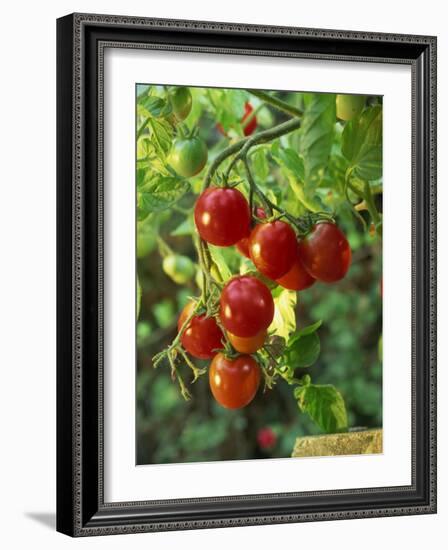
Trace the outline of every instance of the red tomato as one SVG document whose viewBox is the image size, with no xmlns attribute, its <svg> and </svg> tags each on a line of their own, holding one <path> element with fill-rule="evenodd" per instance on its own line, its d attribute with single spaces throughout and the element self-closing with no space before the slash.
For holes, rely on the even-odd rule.
<svg viewBox="0 0 448 550">
<path fill-rule="evenodd" d="M 221 321 L 226 330 L 239 337 L 253 337 L 270 326 L 274 316 L 274 302 L 271 294 L 267 286 L 257 278 L 252 276 L 245 275 L 232 278 L 225 285 L 221 294 L 220 303 L 220 315 Z"/>
<path fill-rule="evenodd" d="M 228 332 L 227 335 L 234 349 L 240 353 L 249 354 L 254 353 L 264 345 L 268 331 L 264 330 L 252 337 L 240 337 Z"/>
<path fill-rule="evenodd" d="M 270 450 L 275 446 L 277 439 L 275 432 L 269 427 L 265 427 L 258 430 L 257 437 L 257 441 L 260 448 L 264 450 Z"/>
<path fill-rule="evenodd" d="M 234 188 L 216 188 L 212 187 L 207 189 L 201 194 L 196 203 L 194 213 L 195 223 L 200 236 L 206 241 L 217 246 L 230 246 L 235 244 L 242 238 L 246 236 L 250 226 L 250 213 L 249 206 L 245 198 L 240 191 Z"/>
<path fill-rule="evenodd" d="M 211 390 L 214 397 L 219 404 L 226 408 L 233 409 L 237 409 L 245 406 L 251 402 L 255 396 L 261 379 L 261 372 L 258 363 L 249 355 L 241 355 L 234 359 L 228 359 L 222 353 L 218 353 L 212 361 L 209 370 L 209 381 Z"/>
<path fill-rule="evenodd" d="M 307 272 L 298 254 L 297 257 L 291 269 L 282 277 L 276 280 L 279 285 L 287 289 L 291 290 L 300 291 L 308 288 L 314 284 L 316 280 Z"/>
<path fill-rule="evenodd" d="M 249 136 L 256 130 L 258 122 L 256 116 L 253 116 L 249 122 L 245 126 L 245 122 L 249 117 L 254 110 L 250 102 L 246 102 L 244 108 L 244 114 L 240 122 L 243 127 L 243 132 L 245 136 Z M 229 137 L 222 124 L 218 122 L 216 125 L 217 130 L 225 137 Z"/>
<path fill-rule="evenodd" d="M 245 256 L 250 259 L 249 247 L 249 243 L 250 231 L 249 229 L 247 236 L 242 239 L 236 243 L 236 246 L 239 251 Z M 261 207 L 257 207 L 256 210 L 256 216 L 259 218 L 264 219 L 267 217 L 265 212 L 263 208 Z"/>
<path fill-rule="evenodd" d="M 195 315 L 191 320 L 181 337 L 181 343 L 185 350 L 195 357 L 201 359 L 210 359 L 216 355 L 216 349 L 223 349 L 222 341 L 223 335 L 214 318 L 205 316 L 205 314 L 200 315 Z M 178 332 L 191 313 L 194 306 L 194 302 L 189 302 L 184 308 L 178 320 Z"/>
<path fill-rule="evenodd" d="M 218 122 L 216 125 L 217 130 L 223 135 L 223 136 L 228 137 L 228 135 L 221 123 Z"/>
<path fill-rule="evenodd" d="M 299 251 L 300 257 L 306 269 L 312 277 L 318 280 L 329 283 L 338 281 L 345 276 L 350 266 L 351 260 L 351 250 L 348 242 L 344 234 L 335 223 L 327 222 L 322 222 L 313 226 L 311 232 L 303 239 L 299 243 Z"/>
<path fill-rule="evenodd" d="M 291 268 L 297 256 L 297 240 L 294 232 L 290 225 L 282 221 L 275 221 L 257 225 L 252 231 L 249 240 L 249 250 L 252 261 L 260 272 L 271 279 L 275 280 L 286 274 Z"/>
<path fill-rule="evenodd" d="M 254 110 L 253 106 L 249 102 L 245 102 L 245 113 L 241 120 L 244 135 L 247 136 L 251 135 L 257 128 L 257 119 L 254 115 L 249 122 L 245 126 L 244 124 Z"/>
</svg>

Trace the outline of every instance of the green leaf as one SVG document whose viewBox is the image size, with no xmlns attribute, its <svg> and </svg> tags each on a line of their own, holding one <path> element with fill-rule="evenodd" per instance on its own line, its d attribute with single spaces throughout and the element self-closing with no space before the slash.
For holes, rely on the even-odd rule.
<svg viewBox="0 0 448 550">
<path fill-rule="evenodd" d="M 154 153 L 154 147 L 151 141 L 151 137 L 147 134 L 143 134 L 138 138 L 137 143 L 137 161 L 146 160 L 151 157 Z"/>
<path fill-rule="evenodd" d="M 346 124 L 342 136 L 341 148 L 344 156 L 349 162 L 354 174 L 359 177 L 368 181 L 380 178 L 382 174 L 382 105 L 376 105 L 366 109 L 357 117 Z"/>
<path fill-rule="evenodd" d="M 145 182 L 146 170 L 138 168 L 137 167 L 136 175 L 137 187 L 140 188 L 144 183 Z"/>
<path fill-rule="evenodd" d="M 319 320 L 314 323 L 303 328 L 298 331 L 298 335 L 301 337 L 304 336 L 314 333 L 317 329 L 319 329 L 322 324 L 322 320 Z"/>
<path fill-rule="evenodd" d="M 274 318 L 269 328 L 269 332 L 272 332 L 276 335 L 282 337 L 286 340 L 288 340 L 290 334 L 295 331 L 296 327 L 295 308 L 297 301 L 297 293 L 283 288 L 274 299 L 275 309 Z"/>
<path fill-rule="evenodd" d="M 305 167 L 303 158 L 291 148 L 283 148 L 280 144 L 280 140 L 272 143 L 271 152 L 272 157 L 280 167 L 287 178 L 291 189 L 295 196 L 306 209 L 315 212 L 322 210 L 322 206 L 316 199 L 314 189 L 306 188 L 304 183 L 305 179 Z"/>
<path fill-rule="evenodd" d="M 217 267 L 221 276 L 222 281 L 224 282 L 232 277 L 232 273 L 228 266 L 226 261 L 220 248 L 210 245 L 209 246 L 210 253 L 213 261 Z"/>
<path fill-rule="evenodd" d="M 288 345 L 284 353 L 286 363 L 292 368 L 304 368 L 312 366 L 320 355 L 320 341 L 319 336 L 314 332 L 302 335 L 300 333 L 293 336 L 288 343 Z"/>
<path fill-rule="evenodd" d="M 311 366 L 318 359 L 320 352 L 320 341 L 319 337 L 316 333 L 317 329 L 321 326 L 322 321 L 320 320 L 312 324 L 301 329 L 289 339 L 288 343 L 283 353 L 282 362 L 286 364 L 289 368 L 293 370 L 297 368 L 305 368 Z"/>
<path fill-rule="evenodd" d="M 192 235 L 194 232 L 194 225 L 192 216 L 188 216 L 181 224 L 174 229 L 171 233 L 172 236 L 183 236 Z"/>
<path fill-rule="evenodd" d="M 319 385 L 309 384 L 309 385 L 298 387 L 294 393 L 301 411 L 306 412 L 321 429 L 327 433 L 333 433 L 346 430 L 348 425 L 346 409 L 343 397 L 335 387 L 331 385 Z"/>
<path fill-rule="evenodd" d="M 156 175 L 152 181 L 146 185 L 143 192 L 138 193 L 138 209 L 144 212 L 156 212 L 164 210 L 170 207 L 183 197 L 190 189 L 190 184 L 185 180 L 177 177 Z"/>
<path fill-rule="evenodd" d="M 147 112 L 150 116 L 157 118 L 166 116 L 170 114 L 172 110 L 170 103 L 159 97 L 155 96 L 145 96 L 139 103 Z"/>
<path fill-rule="evenodd" d="M 299 152 L 304 159 L 305 179 L 306 187 L 315 188 L 323 176 L 323 172 L 327 165 L 332 146 L 335 129 L 336 115 L 335 94 L 314 94 L 304 94 L 305 109 L 300 134 Z"/>
<path fill-rule="evenodd" d="M 255 177 L 260 180 L 266 180 L 269 174 L 269 166 L 267 158 L 266 149 L 260 148 L 253 153 L 251 157 L 255 174 Z"/>
<path fill-rule="evenodd" d="M 278 141 L 273 144 L 271 149 L 271 153 L 275 161 L 282 167 L 296 180 L 304 181 L 305 177 L 305 173 L 304 160 L 297 152 L 290 148 L 285 148 L 280 146 Z"/>
<path fill-rule="evenodd" d="M 158 157 L 164 160 L 170 150 L 172 141 L 173 130 L 169 122 L 163 119 L 150 118 L 148 121 L 148 125 L 151 129 L 151 142 Z"/>
<path fill-rule="evenodd" d="M 213 116 L 216 121 L 221 124 L 225 131 L 232 129 L 241 131 L 241 119 L 244 114 L 244 105 L 247 98 L 247 93 L 242 90 L 220 89 L 207 89 L 206 93 L 209 100 L 209 106 L 213 112 Z"/>
</svg>

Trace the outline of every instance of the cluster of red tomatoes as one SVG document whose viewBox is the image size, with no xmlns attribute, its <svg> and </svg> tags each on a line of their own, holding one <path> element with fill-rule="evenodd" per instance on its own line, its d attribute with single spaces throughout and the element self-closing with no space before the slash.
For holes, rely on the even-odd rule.
<svg viewBox="0 0 448 550">
<path fill-rule="evenodd" d="M 291 225 L 281 220 L 269 221 L 263 208 L 256 208 L 253 224 L 249 205 L 243 194 L 235 188 L 212 188 L 205 189 L 197 201 L 194 213 L 196 228 L 201 238 L 211 244 L 223 247 L 236 245 L 240 252 L 251 259 L 259 272 L 283 287 L 292 290 L 303 290 L 314 284 L 316 280 L 330 283 L 342 279 L 348 271 L 351 260 L 351 251 L 346 237 L 336 224 L 326 221 L 316 223 L 304 238 L 298 239 Z M 261 379 L 260 367 L 252 355 L 264 345 L 269 327 L 274 317 L 274 302 L 270 290 L 259 278 L 249 275 L 234 276 L 225 284 L 220 297 L 220 321 L 232 346 L 241 355 L 231 358 L 216 350 L 222 349 L 223 334 L 215 319 L 202 313 L 193 316 L 181 337 L 181 344 L 192 356 L 203 359 L 212 359 L 209 371 L 210 388 L 215 398 L 223 407 L 238 408 L 245 406 L 254 398 Z M 182 312 L 178 324 L 178 330 L 192 314 L 194 303 L 189 303 Z"/>
</svg>

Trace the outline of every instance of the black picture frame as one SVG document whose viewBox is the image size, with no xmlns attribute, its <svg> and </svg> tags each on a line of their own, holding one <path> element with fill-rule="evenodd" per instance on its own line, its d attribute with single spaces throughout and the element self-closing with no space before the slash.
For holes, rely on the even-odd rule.
<svg viewBox="0 0 448 550">
<path fill-rule="evenodd" d="M 180 529 L 188 529 L 432 513 L 436 512 L 436 37 L 174 20 L 86 14 L 71 14 L 57 21 L 57 355 L 57 530 L 72 537 Z M 105 47 L 112 43 L 118 47 L 154 47 L 193 51 L 354 61 L 409 64 L 412 68 L 412 194 L 412 251 L 412 485 L 401 487 L 273 494 L 160 501 L 131 502 L 104 503 L 103 486 L 102 405 L 103 401 L 102 326 L 103 237 L 102 136 L 102 57 Z"/>
</svg>

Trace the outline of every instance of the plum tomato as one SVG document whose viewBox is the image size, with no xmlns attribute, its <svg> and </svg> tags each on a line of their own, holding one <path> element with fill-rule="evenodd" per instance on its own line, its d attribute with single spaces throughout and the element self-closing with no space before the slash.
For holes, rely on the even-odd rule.
<svg viewBox="0 0 448 550">
<path fill-rule="evenodd" d="M 220 188 L 212 187 L 207 189 L 201 194 L 196 203 L 194 211 L 194 215 L 196 227 L 201 238 L 214 245 L 221 246 L 230 246 L 235 244 L 248 233 L 250 225 L 250 213 L 249 206 L 247 201 L 240 191 L 234 188 Z"/>
<path fill-rule="evenodd" d="M 249 354 L 254 353 L 264 345 L 267 336 L 267 332 L 268 331 L 264 330 L 252 337 L 240 337 L 228 332 L 227 333 L 228 338 L 234 349 L 240 353 Z"/>
<path fill-rule="evenodd" d="M 268 328 L 272 321 L 274 316 L 274 302 L 271 293 L 266 285 L 257 278 L 249 275 L 235 276 L 227 282 L 222 291 L 220 301 L 220 319 L 225 329 L 235 336 L 247 338 L 255 336 Z"/>
<path fill-rule="evenodd" d="M 210 359 L 215 356 L 217 352 L 215 350 L 224 348 L 222 343 L 223 335 L 214 318 L 202 314 L 193 316 L 181 337 L 181 343 L 185 350 L 193 356 L 200 359 Z M 180 331 L 184 323 L 188 318 L 192 312 L 193 308 L 195 307 L 194 302 L 189 302 L 184 308 L 179 317 L 178 322 L 178 331 Z"/>
<path fill-rule="evenodd" d="M 250 256 L 257 269 L 264 275 L 271 279 L 275 280 L 286 274 L 291 268 L 297 256 L 297 239 L 294 231 L 288 223 L 278 220 L 276 221 L 259 224 L 252 230 L 249 240 L 249 248 Z"/>
<path fill-rule="evenodd" d="M 304 290 L 310 287 L 315 283 L 316 279 L 311 276 L 307 271 L 304 266 L 298 254 L 296 259 L 293 264 L 292 268 L 284 275 L 280 278 L 276 280 L 279 285 L 289 290 L 299 291 Z"/>
<path fill-rule="evenodd" d="M 254 109 L 250 102 L 246 102 L 244 107 L 245 111 L 243 116 L 241 120 L 241 123 L 243 127 L 243 132 L 246 137 L 249 136 L 256 130 L 258 122 L 257 121 L 257 117 L 254 115 L 245 125 L 245 121 L 250 117 L 254 110 Z"/>
<path fill-rule="evenodd" d="M 346 274 L 351 264 L 351 249 L 346 237 L 336 224 L 326 221 L 315 224 L 308 235 L 299 242 L 299 254 L 304 266 L 310 275 L 316 279 L 323 282 L 330 283 L 341 280 Z"/>
<path fill-rule="evenodd" d="M 212 360 L 209 370 L 209 382 L 212 393 L 217 402 L 223 407 L 231 409 L 239 409 L 249 404 L 255 396 L 259 386 L 261 377 L 261 370 L 255 359 L 249 355 L 240 355 L 234 359 L 228 358 L 220 352 Z"/>
<path fill-rule="evenodd" d="M 236 246 L 240 253 L 250 259 L 249 246 L 249 241 L 250 233 L 251 231 L 249 229 L 247 236 L 242 239 L 236 243 Z M 266 215 L 265 210 L 261 207 L 257 207 L 256 210 L 256 216 L 261 219 L 266 219 Z"/>
</svg>

